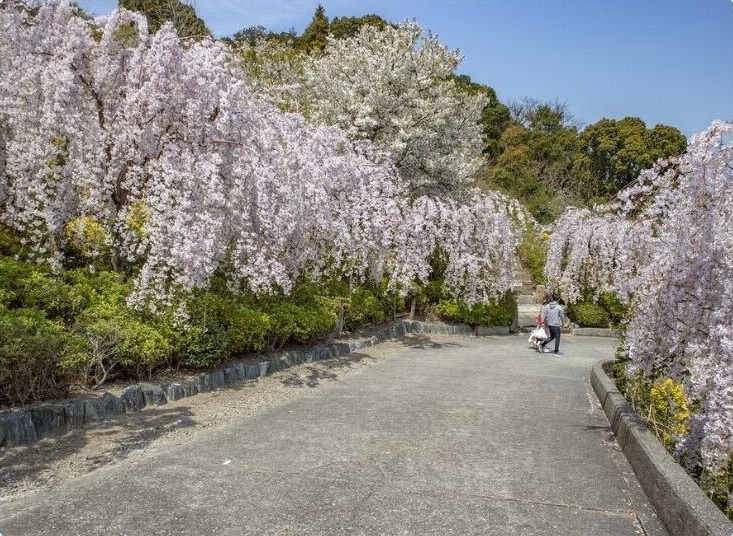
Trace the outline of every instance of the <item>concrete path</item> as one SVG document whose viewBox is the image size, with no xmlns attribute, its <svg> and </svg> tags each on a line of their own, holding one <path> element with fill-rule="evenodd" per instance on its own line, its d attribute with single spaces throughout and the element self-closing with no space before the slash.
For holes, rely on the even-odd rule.
<svg viewBox="0 0 733 536">
<path fill-rule="evenodd" d="M 613 356 L 612 339 L 564 336 L 562 358 L 530 350 L 525 336 L 440 338 L 438 344 L 426 335 L 359 374 L 313 389 L 310 395 L 200 435 L 194 441 L 165 452 L 155 450 L 73 480 L 53 491 L 12 500 L 0 507 L 0 532 L 5 536 L 46 535 L 338 535 L 343 534 L 394 535 L 665 535 L 616 442 L 588 381 L 592 362 Z"/>
</svg>

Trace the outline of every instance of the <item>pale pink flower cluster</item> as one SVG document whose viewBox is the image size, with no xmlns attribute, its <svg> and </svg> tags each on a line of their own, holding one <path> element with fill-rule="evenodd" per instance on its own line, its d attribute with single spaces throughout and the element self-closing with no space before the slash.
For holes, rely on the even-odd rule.
<svg viewBox="0 0 733 536">
<path fill-rule="evenodd" d="M 552 285 L 574 302 L 586 291 L 612 291 L 629 303 L 631 312 L 625 339 L 631 361 L 630 374 L 641 372 L 650 377 L 670 377 L 684 384 L 687 395 L 699 404 L 700 410 L 692 419 L 692 432 L 679 444 L 678 454 L 688 465 L 702 467 L 707 475 L 723 470 L 733 457 L 733 144 L 733 124 L 716 122 L 706 131 L 691 138 L 686 153 L 678 158 L 659 162 L 656 167 L 643 173 L 635 184 L 620 193 L 614 202 L 593 211 L 569 210 L 557 224 L 550 242 L 546 271 Z"/>
<path fill-rule="evenodd" d="M 351 139 L 339 127 L 310 127 L 299 114 L 285 114 L 238 76 L 229 50 L 222 43 L 207 39 L 184 46 L 169 24 L 150 36 L 143 16 L 120 9 L 94 22 L 76 16 L 76 9 L 68 0 L 49 0 L 35 16 L 12 9 L 0 10 L 0 200 L 0 220 L 21 233 L 37 258 L 62 267 L 66 228 L 81 217 L 104 228 L 114 267 L 134 266 L 138 273 L 131 304 L 153 306 L 208 283 L 215 271 L 224 271 L 234 289 L 244 285 L 260 293 L 278 287 L 289 291 L 298 277 L 333 272 L 355 279 L 389 277 L 391 286 L 405 293 L 413 280 L 427 276 L 427 258 L 437 246 L 450 254 L 448 283 L 455 292 L 475 301 L 511 288 L 516 207 L 499 195 L 474 193 L 464 202 L 426 198 L 408 199 L 391 154 L 366 139 Z"/>
</svg>

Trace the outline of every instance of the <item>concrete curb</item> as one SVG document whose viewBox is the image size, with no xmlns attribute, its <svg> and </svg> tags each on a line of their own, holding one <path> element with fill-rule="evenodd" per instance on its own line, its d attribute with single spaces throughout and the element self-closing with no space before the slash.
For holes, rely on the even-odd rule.
<svg viewBox="0 0 733 536">
<path fill-rule="evenodd" d="M 464 324 L 449 324 L 399 320 L 368 338 L 341 340 L 308 348 L 285 351 L 253 364 L 235 362 L 209 372 L 203 372 L 191 379 L 170 382 L 160 385 L 146 383 L 134 384 L 125 388 L 119 397 L 107 392 L 96 398 L 76 398 L 68 400 L 35 404 L 22 409 L 0 412 L 0 447 L 10 447 L 33 444 L 46 437 L 57 435 L 95 423 L 101 422 L 121 414 L 139 411 L 148 406 L 160 406 L 169 402 L 226 387 L 234 386 L 295 365 L 348 355 L 362 348 L 369 347 L 390 339 L 401 338 L 409 333 L 444 334 L 468 334 L 480 336 L 508 335 L 512 332 L 509 326 L 486 327 L 473 328 Z"/>
<path fill-rule="evenodd" d="M 600 361 L 593 365 L 591 373 L 591 383 L 609 421 L 614 434 L 636 474 L 647 496 L 671 536 L 733 536 L 733 524 L 705 495 L 694 481 L 672 457 L 648 429 L 605 372 L 604 366 L 614 361 Z"/>
</svg>

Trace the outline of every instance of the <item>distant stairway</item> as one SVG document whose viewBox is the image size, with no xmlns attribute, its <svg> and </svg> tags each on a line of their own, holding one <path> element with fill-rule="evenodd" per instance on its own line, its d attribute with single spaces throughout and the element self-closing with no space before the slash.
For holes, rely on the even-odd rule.
<svg viewBox="0 0 733 536">
<path fill-rule="evenodd" d="M 518 327 L 521 332 L 527 332 L 532 330 L 536 325 L 536 318 L 540 310 L 543 291 L 542 286 L 537 286 L 528 271 L 522 265 L 518 271 L 519 279 L 514 286 L 515 292 L 517 293 L 518 313 Z"/>
</svg>

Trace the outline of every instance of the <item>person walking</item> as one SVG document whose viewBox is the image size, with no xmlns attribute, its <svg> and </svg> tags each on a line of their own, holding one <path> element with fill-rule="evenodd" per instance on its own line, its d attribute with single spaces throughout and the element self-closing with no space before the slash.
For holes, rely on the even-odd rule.
<svg viewBox="0 0 733 536">
<path fill-rule="evenodd" d="M 559 349 L 560 345 L 561 331 L 561 327 L 565 324 L 566 320 L 564 309 L 557 301 L 553 299 L 548 304 L 544 306 L 541 313 L 542 321 L 549 331 L 549 337 L 538 346 L 538 351 L 545 353 L 550 351 L 546 346 L 551 341 L 555 340 L 554 349 L 554 355 L 562 355 Z"/>
</svg>

